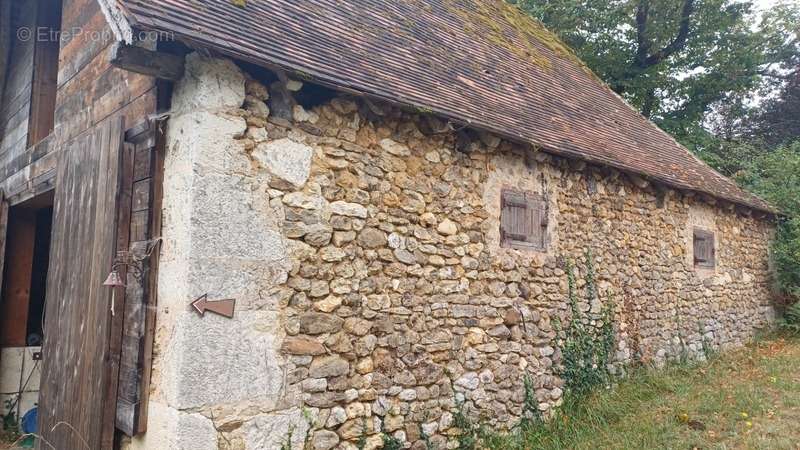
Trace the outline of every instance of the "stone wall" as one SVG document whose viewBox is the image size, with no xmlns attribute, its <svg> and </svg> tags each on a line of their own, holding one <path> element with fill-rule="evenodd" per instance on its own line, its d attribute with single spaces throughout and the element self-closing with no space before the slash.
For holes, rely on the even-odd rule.
<svg viewBox="0 0 800 450">
<path fill-rule="evenodd" d="M 685 349 L 700 356 L 703 341 L 717 348 L 740 345 L 771 320 L 767 251 L 772 224 L 674 191 L 645 186 L 616 172 L 536 152 L 489 135 L 471 132 L 472 140 L 459 139 L 436 118 L 383 105 L 340 97 L 307 110 L 291 102 L 293 92 L 304 89 L 299 81 L 263 86 L 228 61 L 206 59 L 193 54 L 187 60 L 187 77 L 177 85 L 169 127 L 164 196 L 164 225 L 149 432 L 128 444 L 132 448 L 254 449 L 275 448 L 291 434 L 294 447 L 353 449 L 363 433 L 369 449 L 380 446 L 382 430 L 420 448 L 423 432 L 441 449 L 454 437 L 453 413 L 457 400 L 499 428 L 513 426 L 522 409 L 524 375 L 531 374 L 541 411 L 560 404 L 563 383 L 553 371 L 560 358 L 553 320 L 569 320 L 563 260 L 580 261 L 587 248 L 594 253 L 599 288 L 616 296 L 617 360 L 659 364 Z M 499 245 L 500 190 L 506 186 L 544 194 L 549 205 L 546 252 L 512 250 Z M 697 224 L 716 232 L 717 267 L 697 272 L 691 257 L 691 229 Z M 236 297 L 236 318 L 199 317 L 187 308 L 192 299 L 206 292 L 212 297 Z"/>
</svg>

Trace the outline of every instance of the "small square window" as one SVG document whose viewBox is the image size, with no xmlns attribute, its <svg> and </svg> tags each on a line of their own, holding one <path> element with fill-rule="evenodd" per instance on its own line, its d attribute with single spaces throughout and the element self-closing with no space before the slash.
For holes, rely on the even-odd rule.
<svg viewBox="0 0 800 450">
<path fill-rule="evenodd" d="M 693 254 L 695 267 L 708 268 L 715 268 L 715 252 L 714 233 L 703 229 L 695 228 L 693 234 Z"/>
<path fill-rule="evenodd" d="M 544 197 L 538 194 L 504 189 L 501 193 L 501 222 L 500 226 L 501 246 L 515 248 L 541 250 L 545 249 L 548 223 L 547 203 Z"/>
</svg>

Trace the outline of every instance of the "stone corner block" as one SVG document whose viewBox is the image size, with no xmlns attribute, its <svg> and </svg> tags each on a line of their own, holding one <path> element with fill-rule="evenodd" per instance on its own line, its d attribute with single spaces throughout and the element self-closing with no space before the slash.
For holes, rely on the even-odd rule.
<svg viewBox="0 0 800 450">
<path fill-rule="evenodd" d="M 277 140 L 264 143 L 256 147 L 252 154 L 254 159 L 274 177 L 269 184 L 279 189 L 299 189 L 307 182 L 310 173 L 313 149 L 307 145 L 299 143 L 287 138 Z"/>
<path fill-rule="evenodd" d="M 145 434 L 132 438 L 127 444 L 122 446 L 123 450 L 145 450 L 149 449 L 170 450 L 184 450 L 190 448 L 194 450 L 216 450 L 218 442 L 217 432 L 211 420 L 199 414 L 183 412 L 166 405 L 156 402 L 151 402 L 148 406 L 148 430 Z"/>
<path fill-rule="evenodd" d="M 285 374 L 275 331 L 280 329 L 277 317 L 274 313 L 262 311 L 237 311 L 235 318 L 229 319 L 207 314 L 203 317 L 187 311 L 177 319 L 174 334 L 167 351 L 164 377 L 167 383 L 166 397 L 170 405 L 184 409 L 249 401 L 260 402 L 267 406 L 276 404 L 281 400 L 283 383 Z"/>
<path fill-rule="evenodd" d="M 245 98 L 245 77 L 241 70 L 230 60 L 203 56 L 197 53 L 192 53 L 186 56 L 185 75 L 177 84 L 173 98 L 173 111 L 189 112 L 204 109 L 208 110 L 237 109 L 241 107 Z"/>
</svg>

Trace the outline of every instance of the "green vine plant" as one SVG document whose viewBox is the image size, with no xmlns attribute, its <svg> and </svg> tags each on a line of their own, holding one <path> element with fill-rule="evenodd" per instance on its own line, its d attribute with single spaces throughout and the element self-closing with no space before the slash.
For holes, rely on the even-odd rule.
<svg viewBox="0 0 800 450">
<path fill-rule="evenodd" d="M 599 312 L 584 314 L 581 309 L 581 303 L 588 303 L 589 308 L 601 301 L 595 278 L 594 260 L 590 251 L 585 251 L 585 278 L 584 297 L 579 297 L 576 281 L 574 265 L 567 260 L 564 265 L 568 283 L 568 298 L 571 318 L 564 328 L 556 318 L 554 325 L 560 339 L 559 343 L 562 359 L 560 366 L 556 368 L 556 372 L 564 381 L 565 396 L 569 395 L 573 399 L 583 396 L 598 387 L 608 385 L 612 377 L 611 367 L 613 363 L 612 356 L 616 346 L 615 319 L 615 302 L 611 292 L 607 293 Z M 457 400 L 453 424 L 459 431 L 456 450 L 474 450 L 484 448 L 511 448 L 499 443 L 503 440 L 481 421 L 473 421 L 465 410 L 465 402 Z M 519 437 L 534 433 L 544 425 L 545 419 L 538 407 L 533 381 L 530 375 L 526 374 L 523 379 L 524 396 L 520 420 L 515 428 Z"/>
<path fill-rule="evenodd" d="M 315 420 L 311 412 L 307 408 L 302 408 L 302 417 L 306 424 L 306 428 L 302 449 L 311 449 L 311 439 L 312 431 L 316 425 Z M 293 447 L 292 442 L 295 431 L 297 431 L 295 424 L 291 424 L 288 429 L 286 434 L 280 444 L 280 450 L 292 450 Z"/>
<path fill-rule="evenodd" d="M 382 445 L 383 450 L 401 450 L 405 448 L 403 441 L 388 432 L 385 427 L 385 421 L 381 421 L 380 428 L 380 432 L 382 440 L 383 446 Z"/>
<path fill-rule="evenodd" d="M 430 436 L 427 434 L 423 428 L 421 423 L 419 424 L 418 425 L 419 429 L 420 437 L 424 444 L 426 450 L 436 450 L 436 448 L 433 443 Z"/>
<path fill-rule="evenodd" d="M 284 439 L 281 443 L 280 450 L 292 450 L 292 440 L 294 432 L 295 427 L 294 425 L 290 425 L 286 435 Z"/>
<path fill-rule="evenodd" d="M 359 450 L 364 450 L 367 445 L 367 423 L 366 418 L 362 418 L 362 424 L 361 433 L 356 443 L 356 448 Z"/>
<path fill-rule="evenodd" d="M 457 438 L 457 450 L 473 450 L 485 448 L 497 448 L 495 440 L 500 436 L 494 432 L 482 422 L 476 422 L 471 419 L 466 411 L 464 401 L 457 401 L 453 424 L 460 432 Z M 544 423 L 544 418 L 538 406 L 531 376 L 526 374 L 523 379 L 524 389 L 523 409 L 520 420 L 515 428 L 523 435 L 536 429 Z M 426 445 L 426 450 L 434 449 L 429 440 L 425 438 L 425 434 L 421 432 Z"/>
<path fill-rule="evenodd" d="M 677 337 L 679 342 L 680 348 L 679 357 L 678 359 L 680 364 L 684 365 L 689 363 L 691 359 L 691 356 L 684 337 L 683 332 L 684 326 L 680 310 L 676 303 L 675 308 L 675 312 L 677 331 Z"/>
<path fill-rule="evenodd" d="M 312 430 L 316 427 L 316 423 L 311 411 L 304 407 L 302 410 L 302 415 L 305 422 L 307 426 L 303 445 L 303 449 L 311 449 L 311 440 Z"/>
<path fill-rule="evenodd" d="M 519 428 L 524 432 L 542 424 L 543 422 L 543 417 L 541 412 L 538 407 L 538 403 L 535 397 L 535 391 L 533 385 L 533 381 L 530 375 L 526 374 L 523 380 L 524 388 L 524 395 L 522 415 L 519 424 Z"/>
<path fill-rule="evenodd" d="M 400 450 L 404 449 L 404 445 L 402 441 L 396 437 L 390 434 L 385 431 L 382 431 L 383 450 Z"/>
<path fill-rule="evenodd" d="M 556 371 L 564 381 L 566 394 L 577 396 L 584 395 L 596 387 L 609 384 L 611 377 L 610 367 L 616 342 L 614 327 L 614 296 L 609 292 L 600 313 L 595 317 L 589 317 L 581 311 L 579 297 L 576 287 L 575 269 L 571 261 L 566 261 L 565 266 L 568 282 L 568 297 L 571 319 L 563 329 L 557 321 L 556 326 L 562 338 L 561 344 L 562 364 Z M 588 249 L 585 253 L 585 300 L 590 306 L 600 300 L 595 279 L 594 263 L 592 254 Z"/>
<path fill-rule="evenodd" d="M 701 323 L 698 323 L 698 332 L 700 336 L 701 343 L 703 355 L 706 361 L 710 361 L 716 355 L 716 351 L 713 346 L 713 342 L 706 337 Z"/>
<path fill-rule="evenodd" d="M 482 424 L 478 424 L 471 420 L 465 409 L 465 405 L 463 401 L 456 400 L 456 410 L 453 417 L 453 424 L 459 431 L 457 438 L 457 450 L 473 450 L 482 448 L 481 443 L 484 437 L 488 434 Z"/>
</svg>

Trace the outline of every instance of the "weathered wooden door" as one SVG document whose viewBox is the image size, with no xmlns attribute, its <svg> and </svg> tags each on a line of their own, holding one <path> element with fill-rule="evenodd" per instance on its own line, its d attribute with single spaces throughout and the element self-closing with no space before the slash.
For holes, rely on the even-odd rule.
<svg viewBox="0 0 800 450">
<path fill-rule="evenodd" d="M 116 394 L 116 376 L 120 353 L 110 348 L 115 320 L 119 322 L 120 308 L 112 303 L 112 288 L 103 285 L 116 254 L 118 214 L 124 214 L 124 202 L 122 198 L 123 132 L 122 119 L 110 119 L 75 140 L 60 151 L 56 179 L 51 253 L 47 285 L 43 354 L 44 358 L 39 405 L 39 430 L 42 438 L 59 450 L 86 449 L 90 450 L 111 448 L 113 441 Z M 123 290 L 115 287 L 114 302 L 122 302 Z M 51 448 L 40 442 L 39 448 Z"/>
</svg>

